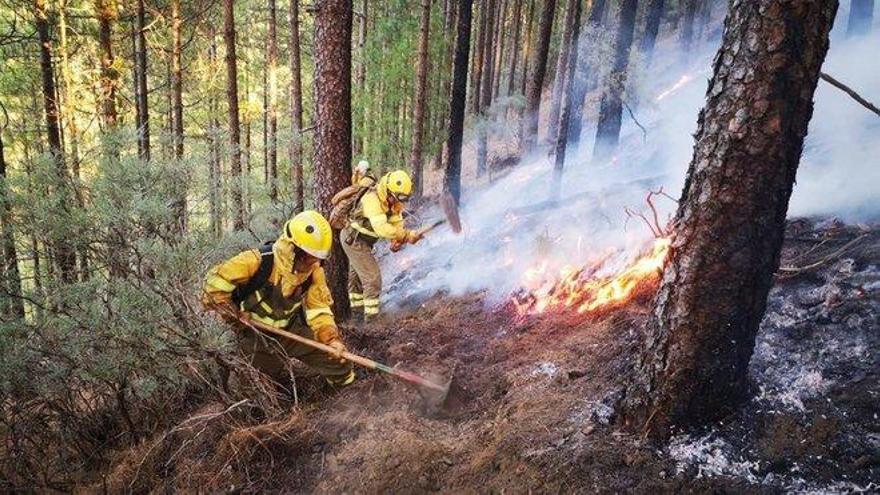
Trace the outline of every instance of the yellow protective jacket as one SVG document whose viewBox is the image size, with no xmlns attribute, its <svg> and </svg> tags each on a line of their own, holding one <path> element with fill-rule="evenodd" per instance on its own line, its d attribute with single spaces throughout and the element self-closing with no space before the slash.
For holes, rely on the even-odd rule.
<svg viewBox="0 0 880 495">
<path fill-rule="evenodd" d="M 390 208 L 387 203 L 387 191 L 380 185 L 366 192 L 352 211 L 351 228 L 367 236 L 377 239 L 382 238 L 402 242 L 406 240 L 409 233 L 404 227 L 404 220 L 402 214 L 404 207 L 402 203 L 396 203 Z"/>
<path fill-rule="evenodd" d="M 303 273 L 293 272 L 293 247 L 288 241 L 278 240 L 272 248 L 273 264 L 272 270 L 264 286 L 241 302 L 238 309 L 246 313 L 252 319 L 277 328 L 285 329 L 302 313 L 319 342 L 328 343 L 340 337 L 331 308 L 333 302 L 323 268 L 317 263 L 311 266 L 309 271 Z M 207 306 L 234 305 L 232 294 L 236 287 L 244 284 L 257 274 L 261 261 L 260 250 L 252 249 L 243 252 L 211 268 L 207 274 L 204 286 L 203 303 Z"/>
</svg>

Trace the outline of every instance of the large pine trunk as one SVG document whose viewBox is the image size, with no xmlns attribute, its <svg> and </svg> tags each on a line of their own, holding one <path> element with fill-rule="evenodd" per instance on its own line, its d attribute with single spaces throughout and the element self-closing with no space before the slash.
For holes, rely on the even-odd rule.
<svg viewBox="0 0 880 495">
<path fill-rule="evenodd" d="M 619 140 L 622 114 L 623 96 L 626 84 L 629 56 L 633 36 L 637 7 L 637 0 L 622 0 L 621 5 L 614 50 L 614 59 L 612 69 L 605 84 L 602 98 L 600 104 L 599 117 L 593 157 L 594 161 L 602 161 L 606 159 L 616 150 Z"/>
<path fill-rule="evenodd" d="M 560 107 L 567 82 L 566 79 L 568 72 L 568 64 L 570 60 L 570 52 L 572 48 L 572 35 L 575 28 L 575 10 L 580 8 L 579 6 L 580 0 L 568 0 L 565 12 L 562 37 L 557 60 L 556 70 L 551 97 L 547 129 L 547 142 L 552 143 L 555 145 L 559 121 Z"/>
<path fill-rule="evenodd" d="M 8 197 L 7 176 L 5 157 L 2 138 L 2 128 L 0 128 L 0 235 L 2 235 L 2 246 L 4 257 L 0 272 L 0 288 L 3 292 L 3 298 L 6 302 L 0 309 L 0 314 L 23 319 L 25 315 L 21 289 L 21 280 L 18 265 L 18 260 L 12 223 L 12 212 Z"/>
<path fill-rule="evenodd" d="M 748 365 L 765 308 L 767 295 L 778 267 L 788 203 L 813 107 L 813 95 L 828 46 L 828 36 L 837 8 L 837 1 L 754 0 L 732 3 L 699 123 L 693 155 L 675 221 L 675 233 L 652 319 L 647 325 L 644 346 L 637 368 L 637 381 L 628 392 L 626 421 L 653 437 L 666 438 L 673 428 L 714 421 L 730 413 L 747 394 Z"/>
<path fill-rule="evenodd" d="M 639 48 L 646 67 L 650 66 L 652 59 L 657 36 L 662 18 L 664 7 L 664 0 L 650 0 L 645 17 L 645 26 L 640 43 Z"/>
<path fill-rule="evenodd" d="M 290 0 L 288 13 L 290 30 L 289 37 L 289 60 L 291 73 L 290 98 L 289 106 L 292 134 L 289 147 L 290 173 L 292 184 L 294 207 L 295 212 L 303 211 L 304 199 L 304 187 L 302 159 L 303 150 L 302 139 L 303 117 L 301 71 L 300 43 L 299 26 L 299 0 Z M 363 71 L 359 76 L 363 86 Z M 365 33 L 365 27 L 362 27 L 362 33 Z M 366 23 L 364 19 L 362 26 Z"/>
<path fill-rule="evenodd" d="M 852 0 L 849 15 L 847 27 L 847 36 L 862 35 L 870 33 L 873 21 L 874 0 Z"/>
<path fill-rule="evenodd" d="M 428 50 L 431 4 L 431 0 L 421 0 L 420 35 L 418 49 L 418 63 L 416 73 L 416 88 L 413 112 L 413 131 L 410 164 L 413 175 L 413 180 L 415 188 L 415 196 L 421 196 L 423 183 L 423 167 L 422 146 L 425 121 L 425 109 L 427 97 Z"/>
<path fill-rule="evenodd" d="M 479 106 L 479 113 L 485 124 L 479 126 L 477 141 L 477 175 L 482 176 L 487 171 L 488 147 L 488 121 L 488 110 L 491 104 L 492 94 L 493 64 L 494 52 L 491 41 L 493 37 L 493 24 L 495 5 L 495 0 L 486 0 L 485 9 L 486 20 L 484 24 L 487 29 L 484 45 L 482 80 L 480 87 Z"/>
<path fill-rule="evenodd" d="M 71 195 L 68 189 L 68 173 L 65 162 L 61 139 L 59 120 L 59 111 L 55 81 L 52 63 L 52 42 L 49 32 L 49 23 L 46 9 L 45 0 L 35 0 L 35 19 L 40 49 L 40 64 L 42 87 L 43 104 L 46 121 L 46 132 L 50 153 L 54 163 L 57 185 L 57 197 L 61 199 L 59 203 L 63 209 L 69 208 Z M 64 235 L 58 235 L 52 242 L 52 248 L 53 256 L 59 269 L 62 281 L 66 283 L 72 283 L 76 281 L 76 258 L 74 250 L 70 249 Z"/>
<path fill-rule="evenodd" d="M 267 55 L 268 95 L 267 115 L 268 127 L 268 165 L 270 181 L 269 196 L 273 202 L 277 200 L 278 196 L 277 140 L 277 29 L 276 0 L 268 0 L 268 32 Z"/>
<path fill-rule="evenodd" d="M 137 119 L 136 121 L 139 157 L 146 161 L 150 160 L 150 137 L 147 72 L 148 68 L 147 59 L 147 48 L 145 34 L 145 9 L 144 0 L 136 0 L 136 20 L 134 37 L 135 53 L 135 76 Z"/>
<path fill-rule="evenodd" d="M 315 68 L 314 89 L 316 112 L 315 158 L 314 162 L 316 206 L 325 216 L 329 214 L 331 207 L 331 198 L 340 190 L 348 185 L 350 175 L 351 151 L 351 58 L 352 0 L 320 0 L 315 2 Z M 347 259 L 342 251 L 340 242 L 335 242 L 332 254 L 325 266 L 335 305 L 335 314 L 344 320 L 350 314 L 347 287 Z"/>
<path fill-rule="evenodd" d="M 451 194 L 457 204 L 460 203 L 461 189 L 461 153 L 462 149 L 467 83 L 468 59 L 470 47 L 472 8 L 472 0 L 458 0 L 457 38 L 453 66 L 453 77 L 449 107 L 449 128 L 447 145 L 449 157 L 444 179 L 444 189 Z"/>
<path fill-rule="evenodd" d="M 544 0 L 543 8 L 541 14 L 535 46 L 530 64 L 531 73 L 526 90 L 526 112 L 523 122 L 524 126 L 520 137 L 524 154 L 532 151 L 537 140 L 539 113 L 544 80 L 546 73 L 546 68 L 556 0 Z"/>
<path fill-rule="evenodd" d="M 225 60 L 227 77 L 226 86 L 226 92 L 228 112 L 229 143 L 231 182 L 231 192 L 233 212 L 233 226 L 236 231 L 244 229 L 244 208 L 242 192 L 239 106 L 238 97 L 236 39 L 234 12 L 234 0 L 224 0 L 224 42 L 226 47 Z"/>
<path fill-rule="evenodd" d="M 576 69 L 573 76 L 571 100 L 571 107 L 568 120 L 567 135 L 567 146 L 571 148 L 577 148 L 582 134 L 584 106 L 586 94 L 588 90 L 588 82 L 594 71 L 589 55 L 586 51 L 586 43 L 592 41 L 594 45 L 598 44 L 605 9 L 607 4 L 606 0 L 594 0 L 583 31 L 580 36 L 581 40 L 575 46 L 580 50 L 584 50 L 583 55 L 578 57 Z M 590 48 L 595 49 L 596 45 Z"/>
</svg>

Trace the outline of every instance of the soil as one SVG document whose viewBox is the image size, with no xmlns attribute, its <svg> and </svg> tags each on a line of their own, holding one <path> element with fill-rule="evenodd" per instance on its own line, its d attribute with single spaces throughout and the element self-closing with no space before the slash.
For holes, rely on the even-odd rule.
<svg viewBox="0 0 880 495">
<path fill-rule="evenodd" d="M 289 403 L 290 412 L 262 423 L 225 426 L 200 421 L 201 428 L 180 428 L 120 454 L 102 482 L 91 490 L 280 491 L 331 493 L 407 493 L 437 491 L 451 493 L 714 492 L 729 493 L 880 491 L 880 357 L 880 227 L 846 226 L 834 221 L 790 221 L 781 272 L 771 296 L 750 369 L 754 396 L 726 421 L 679 435 L 667 445 L 653 445 L 615 425 L 618 404 L 637 351 L 639 332 L 649 314 L 654 287 L 645 285 L 628 305 L 587 317 L 565 313 L 521 318 L 507 304 L 491 305 L 483 293 L 454 298 L 441 294 L 409 305 L 369 326 L 343 328 L 350 347 L 376 359 L 442 381 L 454 375 L 456 398 L 442 411 L 427 406 L 416 390 L 379 373 L 363 372 L 355 384 L 339 391 L 325 389 L 316 375 L 298 377 L 299 404 Z M 208 403 L 191 416 L 222 415 L 229 404 Z"/>
</svg>

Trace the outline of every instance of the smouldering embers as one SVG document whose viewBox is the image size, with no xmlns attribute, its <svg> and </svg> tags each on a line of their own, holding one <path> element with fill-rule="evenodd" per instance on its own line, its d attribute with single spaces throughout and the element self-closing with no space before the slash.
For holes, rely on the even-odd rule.
<svg viewBox="0 0 880 495">
<path fill-rule="evenodd" d="M 580 314 L 592 312 L 629 301 L 638 285 L 642 282 L 660 277 L 670 245 L 670 238 L 658 238 L 653 243 L 650 252 L 639 257 L 618 273 L 608 276 L 597 276 L 597 272 L 604 266 L 613 253 L 580 268 L 565 266 L 554 273 L 549 269 L 550 263 L 545 260 L 536 267 L 527 271 L 524 276 L 523 287 L 514 293 L 512 301 L 519 315 L 541 314 L 549 310 L 575 310 Z"/>
</svg>

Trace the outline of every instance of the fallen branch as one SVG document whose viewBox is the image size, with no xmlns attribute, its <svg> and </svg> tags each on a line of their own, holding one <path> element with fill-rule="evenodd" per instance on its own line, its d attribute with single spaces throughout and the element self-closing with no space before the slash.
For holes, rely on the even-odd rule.
<svg viewBox="0 0 880 495">
<path fill-rule="evenodd" d="M 867 109 L 880 116 L 880 108 L 879 108 L 859 95 L 859 94 L 849 87 L 826 73 L 820 71 L 820 78 L 844 92 Z"/>
<path fill-rule="evenodd" d="M 808 270 L 816 268 L 841 255 L 854 245 L 869 235 L 867 234 L 862 234 L 844 245 L 839 249 L 825 256 L 817 261 L 807 265 L 799 267 L 780 267 L 777 272 L 782 276 L 792 276 Z"/>
<path fill-rule="evenodd" d="M 639 127 L 643 134 L 643 142 L 646 142 L 647 138 L 647 132 L 645 128 L 636 118 L 632 110 L 626 101 L 622 101 L 623 104 L 630 116 L 634 123 Z"/>
</svg>

